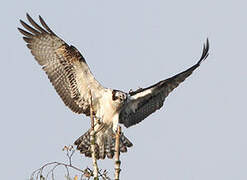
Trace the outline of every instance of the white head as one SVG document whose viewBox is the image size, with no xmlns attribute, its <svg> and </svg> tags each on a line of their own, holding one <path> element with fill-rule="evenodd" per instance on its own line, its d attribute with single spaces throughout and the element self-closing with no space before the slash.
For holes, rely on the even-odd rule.
<svg viewBox="0 0 247 180">
<path fill-rule="evenodd" d="M 112 93 L 112 100 L 116 103 L 120 105 L 121 105 L 126 101 L 128 96 L 127 95 L 127 94 L 119 90 L 113 90 Z"/>
</svg>

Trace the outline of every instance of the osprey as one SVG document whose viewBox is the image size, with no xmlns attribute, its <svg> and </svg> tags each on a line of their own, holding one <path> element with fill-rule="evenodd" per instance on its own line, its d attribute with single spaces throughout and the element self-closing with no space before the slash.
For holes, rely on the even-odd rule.
<svg viewBox="0 0 247 180">
<path fill-rule="evenodd" d="M 103 87 L 95 78 L 91 72 L 84 58 L 76 48 L 71 45 L 69 45 L 56 35 L 47 25 L 40 15 L 39 18 L 41 26 L 34 21 L 27 13 L 26 16 L 31 26 L 20 20 L 20 22 L 25 29 L 17 28 L 24 35 L 23 39 L 27 42 L 27 46 L 37 61 L 42 67 L 57 92 L 62 99 L 65 105 L 69 107 L 74 112 L 80 114 L 90 115 L 90 99 L 92 96 L 92 105 L 97 122 L 95 126 L 96 136 L 96 155 L 98 159 L 111 158 L 114 156 L 115 133 L 119 122 L 128 128 L 140 122 L 154 112 L 162 107 L 165 100 L 169 93 L 188 77 L 208 56 L 209 45 L 208 38 L 204 45 L 201 57 L 197 63 L 188 69 L 170 78 L 161 81 L 147 88 L 140 88 L 135 91 L 129 91 L 128 93 L 118 90 Z M 90 130 L 89 130 L 75 141 L 78 150 L 87 156 L 91 156 L 90 141 Z M 120 152 L 127 152 L 127 147 L 131 147 L 132 143 L 121 133 L 120 142 Z"/>
</svg>

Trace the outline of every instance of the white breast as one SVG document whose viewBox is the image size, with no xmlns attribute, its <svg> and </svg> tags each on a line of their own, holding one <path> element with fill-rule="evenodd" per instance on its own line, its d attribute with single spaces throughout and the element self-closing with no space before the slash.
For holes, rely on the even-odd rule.
<svg viewBox="0 0 247 180">
<path fill-rule="evenodd" d="M 101 98 L 98 99 L 98 103 L 96 105 L 97 110 L 96 111 L 96 117 L 100 118 L 102 122 L 109 124 L 112 124 L 113 120 L 113 117 L 117 114 L 116 109 L 114 105 L 114 103 L 112 99 L 112 90 L 110 89 L 105 89 L 103 94 L 102 94 Z"/>
</svg>

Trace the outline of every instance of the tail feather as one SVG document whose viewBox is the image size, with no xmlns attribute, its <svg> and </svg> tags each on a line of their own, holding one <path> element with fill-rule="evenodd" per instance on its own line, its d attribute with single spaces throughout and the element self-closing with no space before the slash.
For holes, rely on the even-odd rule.
<svg viewBox="0 0 247 180">
<path fill-rule="evenodd" d="M 106 131 L 100 133 L 100 132 L 97 133 L 95 137 L 96 138 L 95 142 L 96 142 L 95 150 L 97 159 L 105 159 L 106 156 L 111 159 L 114 157 L 115 147 L 115 133 L 110 129 L 111 132 L 110 133 Z M 91 157 L 91 151 L 90 134 L 91 130 L 88 130 L 87 132 L 77 139 L 74 143 L 77 147 L 81 154 L 85 154 L 86 157 Z M 127 152 L 127 148 L 128 148 L 134 145 L 125 137 L 123 133 L 122 133 L 120 137 L 120 152 L 125 153 L 123 152 Z"/>
</svg>

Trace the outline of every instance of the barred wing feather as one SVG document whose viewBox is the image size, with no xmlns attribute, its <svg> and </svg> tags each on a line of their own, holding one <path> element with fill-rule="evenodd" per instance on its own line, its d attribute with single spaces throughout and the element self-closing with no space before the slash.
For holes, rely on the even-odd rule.
<svg viewBox="0 0 247 180">
<path fill-rule="evenodd" d="M 100 89 L 103 88 L 94 77 L 91 72 L 85 60 L 78 50 L 74 47 L 67 44 L 54 33 L 47 25 L 43 19 L 39 16 L 40 24 L 41 22 L 42 27 L 39 25 L 27 14 L 27 18 L 32 26 L 28 25 L 24 21 L 20 20 L 22 25 L 25 29 L 18 28 L 19 31 L 24 35 L 23 39 L 27 42 L 27 46 L 31 51 L 32 54 L 41 66 L 48 76 L 52 84 L 63 101 L 73 112 L 79 113 L 83 113 L 89 116 L 89 88 L 95 96 Z"/>
</svg>

